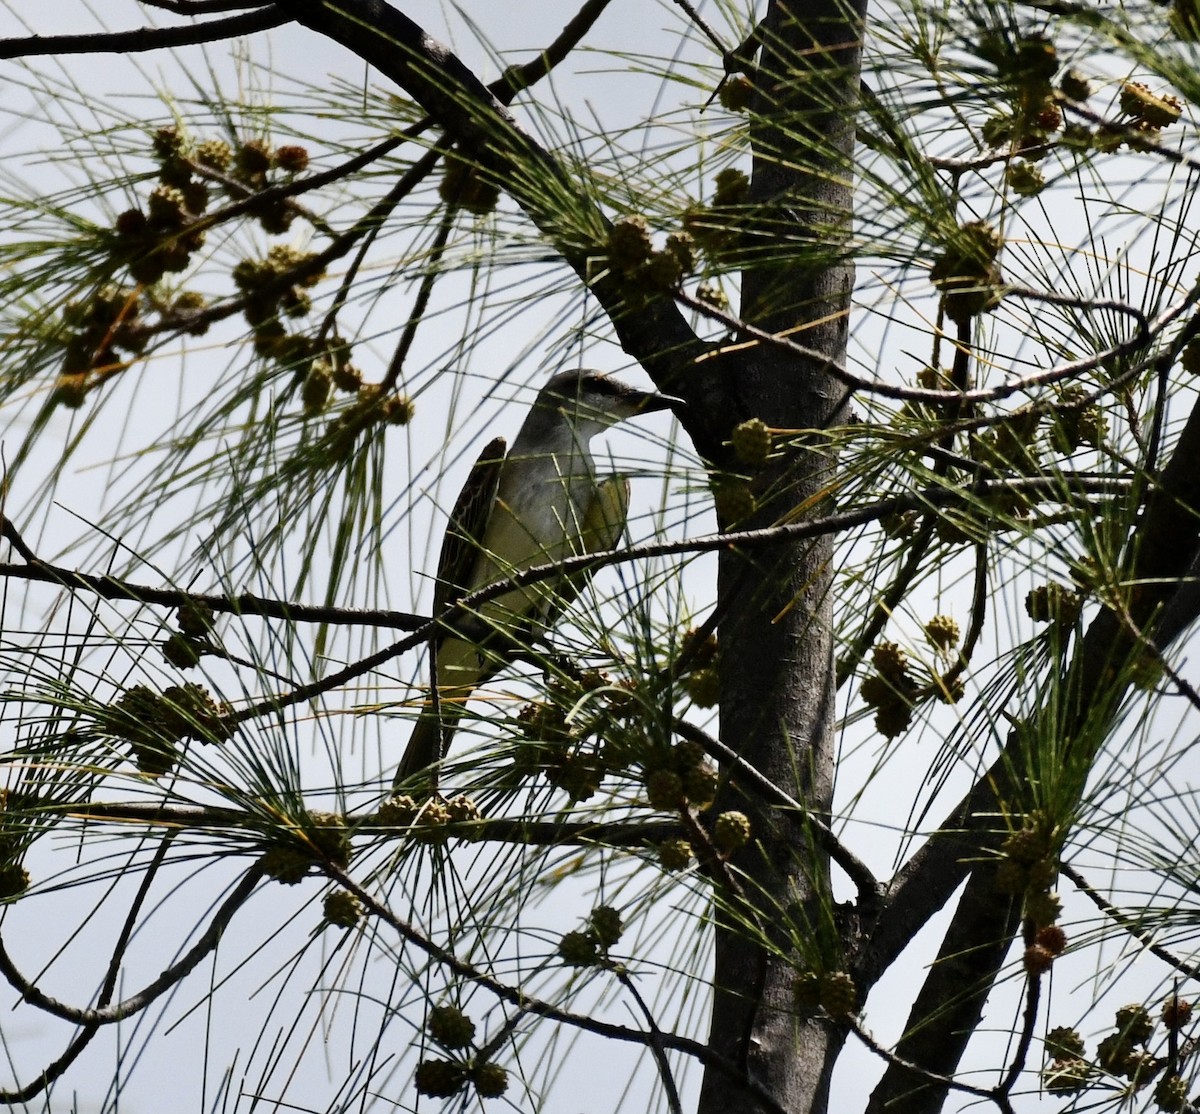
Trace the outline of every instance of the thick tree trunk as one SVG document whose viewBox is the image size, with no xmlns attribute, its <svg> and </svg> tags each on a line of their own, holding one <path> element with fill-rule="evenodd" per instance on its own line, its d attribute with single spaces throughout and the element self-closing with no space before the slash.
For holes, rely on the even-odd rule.
<svg viewBox="0 0 1200 1114">
<path fill-rule="evenodd" d="M 853 269 L 843 255 L 851 214 L 851 164 L 864 6 L 821 0 L 794 7 L 774 1 L 757 35 L 761 53 L 755 71 L 754 161 L 741 316 L 756 326 L 783 332 L 835 363 L 844 360 Z M 720 557 L 721 739 L 762 772 L 819 814 L 827 814 L 832 789 L 834 700 L 831 599 L 832 541 L 823 539 L 752 554 L 730 550 Z M 711 1044 L 790 1112 L 820 1112 L 827 1104 L 830 1073 L 845 1036 L 824 1014 L 797 1015 L 793 991 L 797 957 L 789 942 L 830 917 L 827 861 L 805 836 L 803 817 L 783 814 L 733 779 L 721 805 L 749 813 L 757 842 L 737 859 L 752 917 L 766 942 L 740 924 L 717 928 Z M 822 429 L 844 417 L 844 392 L 823 364 L 761 344 L 740 355 L 731 375 L 741 414 L 780 429 Z M 758 511 L 738 526 L 768 526 L 826 487 L 832 478 L 830 457 L 808 450 L 755 477 Z M 703 1081 L 700 1114 L 761 1110 L 763 1105 L 728 1076 L 710 1070 Z"/>
</svg>

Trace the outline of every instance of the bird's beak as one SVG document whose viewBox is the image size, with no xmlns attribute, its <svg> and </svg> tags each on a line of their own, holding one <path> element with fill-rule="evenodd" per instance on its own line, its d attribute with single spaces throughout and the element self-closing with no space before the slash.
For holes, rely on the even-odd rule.
<svg viewBox="0 0 1200 1114">
<path fill-rule="evenodd" d="M 639 392 L 635 404 L 634 413 L 639 414 L 665 410 L 675 410 L 685 407 L 685 401 L 678 397 L 652 392 Z"/>
</svg>

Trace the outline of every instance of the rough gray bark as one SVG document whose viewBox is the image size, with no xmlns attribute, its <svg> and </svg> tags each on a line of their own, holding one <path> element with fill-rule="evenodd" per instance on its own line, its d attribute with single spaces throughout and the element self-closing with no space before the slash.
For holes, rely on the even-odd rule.
<svg viewBox="0 0 1200 1114">
<path fill-rule="evenodd" d="M 776 0 L 759 29 L 760 55 L 752 75 L 761 122 L 754 130 L 755 158 L 750 194 L 752 233 L 746 237 L 742 317 L 754 325 L 777 331 L 812 322 L 800 335 L 805 344 L 835 362 L 845 354 L 852 267 L 837 251 L 848 227 L 852 201 L 849 168 L 865 4 L 857 7 L 831 0 L 795 6 Z M 833 767 L 834 682 L 830 596 L 832 541 L 825 538 L 752 555 L 730 550 L 720 560 L 721 740 L 819 815 L 829 810 Z M 825 1015 L 796 1016 L 793 992 L 795 960 L 781 931 L 764 947 L 737 925 L 717 929 L 710 1047 L 738 1064 L 788 1111 L 813 1112 L 825 1109 L 832 1066 L 845 1035 Z M 789 914 L 796 932 L 820 919 L 829 899 L 826 859 L 805 837 L 803 819 L 765 803 L 733 781 L 720 805 L 748 812 L 759 845 L 736 860 L 762 925 L 776 926 Z M 757 346 L 740 360 L 732 383 L 739 414 L 779 428 L 822 428 L 844 417 L 844 391 L 820 366 L 768 346 Z M 831 462 L 814 451 L 755 478 L 761 506 L 743 526 L 768 526 L 827 484 Z M 708 1071 L 701 1093 L 700 1114 L 762 1109 L 734 1080 Z"/>
</svg>

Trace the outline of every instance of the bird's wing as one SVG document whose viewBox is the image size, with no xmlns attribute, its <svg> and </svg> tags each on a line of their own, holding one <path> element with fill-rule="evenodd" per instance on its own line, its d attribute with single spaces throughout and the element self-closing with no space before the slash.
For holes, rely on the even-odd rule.
<svg viewBox="0 0 1200 1114">
<path fill-rule="evenodd" d="M 577 555 L 612 549 L 619 543 L 625 528 L 630 494 L 630 483 L 626 476 L 615 475 L 596 482 L 593 498 L 581 516 Z M 590 581 L 593 571 L 585 569 L 567 577 L 555 593 L 551 608 L 544 618 L 544 625 L 550 626 L 565 609 L 573 603 Z"/>
<path fill-rule="evenodd" d="M 473 570 L 480 555 L 480 548 L 496 497 L 507 445 L 504 437 L 497 437 L 486 445 L 475 462 L 451 512 L 439 558 L 434 595 L 434 614 L 438 615 L 479 585 L 471 583 Z"/>
<path fill-rule="evenodd" d="M 630 482 L 626 476 L 614 475 L 597 482 L 594 496 L 581 522 L 580 541 L 580 551 L 586 553 L 596 552 L 613 548 L 620 540 L 626 524 L 630 494 Z"/>
</svg>

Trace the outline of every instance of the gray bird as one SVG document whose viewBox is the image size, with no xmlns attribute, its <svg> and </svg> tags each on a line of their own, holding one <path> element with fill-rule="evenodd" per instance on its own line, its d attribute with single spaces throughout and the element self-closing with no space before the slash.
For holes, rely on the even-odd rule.
<svg viewBox="0 0 1200 1114">
<path fill-rule="evenodd" d="M 440 554 L 434 596 L 435 616 L 466 595 L 531 567 L 614 547 L 625 528 L 629 494 L 628 479 L 616 475 L 598 480 L 589 444 L 595 435 L 625 419 L 680 404 L 678 399 L 637 389 L 598 372 L 582 370 L 556 374 L 539 392 L 507 456 L 505 439 L 496 437 L 481 452 L 453 509 Z M 520 646 L 534 632 L 548 626 L 582 589 L 586 576 L 553 578 L 506 593 L 482 605 L 468 620 L 469 635 L 461 621 L 456 625 L 463 638 L 446 629 L 431 645 L 431 682 L 437 686 L 438 701 L 421 712 L 395 776 L 397 786 L 422 774 L 425 788 L 436 786 L 436 764 L 444 757 L 470 694 L 502 668 L 506 647 Z"/>
</svg>

